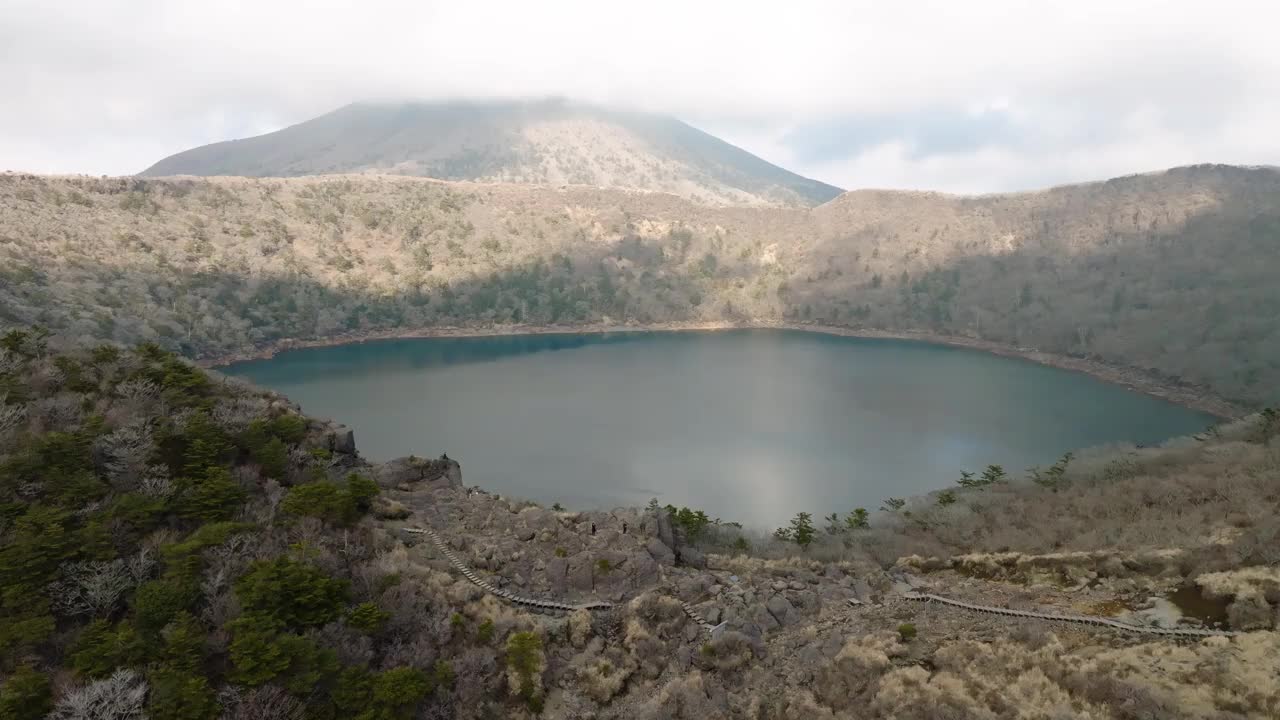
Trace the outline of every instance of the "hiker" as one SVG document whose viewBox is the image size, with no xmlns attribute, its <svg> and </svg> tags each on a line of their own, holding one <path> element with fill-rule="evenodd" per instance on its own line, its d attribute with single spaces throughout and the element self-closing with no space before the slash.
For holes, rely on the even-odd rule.
<svg viewBox="0 0 1280 720">
<path fill-rule="evenodd" d="M 593 537 L 596 533 L 596 526 L 594 522 L 591 525 L 591 533 Z"/>
<path fill-rule="evenodd" d="M 622 530 L 623 534 L 627 534 L 627 523 L 624 521 L 622 524 Z"/>
</svg>

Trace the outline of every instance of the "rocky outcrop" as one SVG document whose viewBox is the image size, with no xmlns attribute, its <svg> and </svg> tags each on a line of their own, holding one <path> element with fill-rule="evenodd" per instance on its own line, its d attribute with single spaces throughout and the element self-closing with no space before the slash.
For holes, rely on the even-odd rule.
<svg viewBox="0 0 1280 720">
<path fill-rule="evenodd" d="M 437 459 L 425 459 L 412 456 L 398 458 L 372 467 L 372 473 L 377 483 L 383 488 L 402 488 L 407 489 L 424 484 L 429 488 L 444 487 L 462 487 L 460 463 L 444 455 Z"/>
</svg>

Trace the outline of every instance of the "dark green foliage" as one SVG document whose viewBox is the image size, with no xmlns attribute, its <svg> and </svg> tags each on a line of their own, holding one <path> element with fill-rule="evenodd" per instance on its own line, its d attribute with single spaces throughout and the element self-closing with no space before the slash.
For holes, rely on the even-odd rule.
<svg viewBox="0 0 1280 720">
<path fill-rule="evenodd" d="M 795 543 L 805 550 L 812 542 L 816 533 L 812 520 L 811 514 L 806 512 L 799 512 L 792 520 L 789 526 L 784 528 L 779 528 L 774 531 L 774 537 L 781 540 Z"/>
<path fill-rule="evenodd" d="M 71 665 L 82 676 L 93 678 L 105 677 L 117 668 L 135 665 L 146 659 L 147 654 L 145 644 L 132 625 L 125 622 L 113 625 L 104 620 L 95 620 L 86 627 L 72 648 Z"/>
<path fill-rule="evenodd" d="M 201 477 L 180 481 L 181 494 L 177 502 L 178 514 L 185 519 L 207 523 L 222 521 L 230 519 L 246 498 L 245 491 L 232 479 L 226 468 L 212 467 L 206 469 Z"/>
<path fill-rule="evenodd" d="M 380 489 L 375 481 L 358 473 L 352 473 L 346 478 L 347 491 L 354 502 L 358 511 L 362 513 L 368 512 L 372 504 L 373 499 L 380 493 Z"/>
<path fill-rule="evenodd" d="M 288 445 L 296 445 L 306 438 L 307 424 L 305 418 L 299 415 L 281 415 L 267 423 L 267 432 L 273 436 L 278 438 Z"/>
<path fill-rule="evenodd" d="M 322 625 L 338 618 L 347 599 L 347 582 L 331 578 L 314 566 L 283 557 L 269 561 L 260 561 L 253 564 L 250 570 L 235 583 L 235 590 L 246 614 L 269 618 L 288 628 Z"/>
<path fill-rule="evenodd" d="M 536 683 L 542 668 L 542 661 L 541 657 L 542 643 L 540 636 L 531 632 L 513 633 L 508 639 L 506 657 L 507 664 L 516 674 L 519 680 L 519 694 L 533 710 L 534 703 L 540 702 L 540 689 Z"/>
<path fill-rule="evenodd" d="M 359 666 L 349 666 L 341 671 L 332 690 L 331 695 L 334 704 L 337 709 L 353 715 L 368 708 L 372 695 L 373 676 L 366 668 Z"/>
<path fill-rule="evenodd" d="M 686 507 L 676 508 L 671 505 L 665 507 L 671 518 L 672 522 L 683 531 L 685 539 L 692 541 L 702 535 L 711 521 L 704 511 L 691 509 Z"/>
<path fill-rule="evenodd" d="M 903 623 L 898 626 L 897 630 L 901 641 L 908 642 L 914 639 L 917 635 L 917 630 L 914 624 L 908 623 Z"/>
<path fill-rule="evenodd" d="M 154 720 L 209 720 L 218 717 L 221 709 L 205 677 L 186 671 L 163 667 L 149 675 L 148 717 Z"/>
<path fill-rule="evenodd" d="M 162 547 L 162 553 L 171 573 L 191 573 L 198 572 L 200 565 L 199 554 L 206 549 L 225 543 L 231 536 L 253 529 L 250 524 L 225 521 L 205 524 L 196 529 L 183 541 Z"/>
<path fill-rule="evenodd" d="M 1029 472 L 1034 483 L 1041 486 L 1055 491 L 1063 484 L 1067 467 L 1073 458 L 1073 453 L 1067 452 L 1049 468 L 1043 472 L 1037 467 L 1030 468 Z"/>
<path fill-rule="evenodd" d="M 55 628 L 55 621 L 52 615 L 48 612 L 47 601 L 33 600 L 24 607 L 20 605 L 11 612 L 7 608 L 4 616 L 0 618 L 0 658 L 7 659 L 25 655 L 47 640 L 52 634 Z"/>
<path fill-rule="evenodd" d="M 951 490 L 942 490 L 937 495 L 937 505 L 945 507 L 954 504 L 957 499 L 955 492 Z"/>
<path fill-rule="evenodd" d="M 738 536 L 735 540 L 732 547 L 736 552 L 745 553 L 749 553 L 751 549 L 751 546 L 748 540 L 743 536 Z"/>
<path fill-rule="evenodd" d="M 71 529 L 74 519 L 68 512 L 50 507 L 35 505 L 28 507 L 26 513 L 14 519 L 4 545 L 0 547 L 0 585 L 3 589 L 6 606 L 10 606 L 10 599 L 43 587 L 53 580 L 58 566 L 75 555 L 77 550 L 75 533 Z"/>
<path fill-rule="evenodd" d="M 265 477 L 276 479 L 283 479 L 288 468 L 288 450 L 286 444 L 277 437 L 273 437 L 262 444 L 253 454 L 253 459 L 258 462 Z"/>
<path fill-rule="evenodd" d="M 354 501 L 350 494 L 338 484 L 328 481 L 319 481 L 291 487 L 281 504 L 282 511 L 293 515 L 315 517 L 336 525 L 346 525 L 352 522 L 358 515 Z"/>
<path fill-rule="evenodd" d="M 360 720 L 408 720 L 414 716 L 417 705 L 432 691 L 431 680 L 423 671 L 414 668 L 402 667 L 385 671 L 375 676 L 372 683 L 371 708 L 357 716 Z"/>
<path fill-rule="evenodd" d="M 478 626 L 476 635 L 478 643 L 487 644 L 492 640 L 495 628 L 493 621 L 490 619 L 486 619 Z"/>
<path fill-rule="evenodd" d="M 186 612 L 182 612 L 162 631 L 163 648 L 160 656 L 166 666 L 187 673 L 197 673 L 201 668 L 206 655 L 205 641 L 207 634 L 205 629 L 193 616 Z"/>
<path fill-rule="evenodd" d="M 0 690 L 0 720 L 42 720 L 52 709 L 52 695 L 48 677 L 28 666 L 22 666 L 9 676 Z"/>
<path fill-rule="evenodd" d="M 869 528 L 868 511 L 864 508 L 856 508 L 846 516 L 845 521 L 846 528 L 850 530 L 864 530 Z"/>
<path fill-rule="evenodd" d="M 176 618 L 180 612 L 192 606 L 200 593 L 194 580 L 181 577 L 168 577 L 163 579 L 154 580 L 144 583 L 137 589 L 132 603 L 135 623 L 143 633 L 157 633 Z"/>
<path fill-rule="evenodd" d="M 380 609 L 375 603 L 367 602 L 355 606 L 347 613 L 346 622 L 348 626 L 367 634 L 378 634 L 392 613 Z"/>
<path fill-rule="evenodd" d="M 313 641 L 297 635 L 285 632 L 282 622 L 261 615 L 245 615 L 229 624 L 233 637 L 230 647 L 230 657 L 233 667 L 230 677 L 234 681 L 253 687 L 278 679 L 285 688 L 297 694 L 303 695 L 311 691 L 321 680 L 336 673 L 338 669 L 336 654 L 331 650 L 317 646 Z"/>
<path fill-rule="evenodd" d="M 293 515 L 315 517 L 336 525 L 350 525 L 371 507 L 373 498 L 377 496 L 379 489 L 375 482 L 359 474 L 353 473 L 348 476 L 344 487 L 325 479 L 291 488 L 280 506 L 284 511 Z"/>
</svg>

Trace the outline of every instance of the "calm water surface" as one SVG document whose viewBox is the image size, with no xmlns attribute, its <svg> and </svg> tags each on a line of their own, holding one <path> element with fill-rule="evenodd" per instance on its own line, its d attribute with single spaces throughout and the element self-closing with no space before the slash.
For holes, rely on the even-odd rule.
<svg viewBox="0 0 1280 720">
<path fill-rule="evenodd" d="M 961 472 L 999 463 L 1011 472 L 1051 462 L 1065 451 L 1116 441 L 1152 443 L 1203 429 L 1215 418 L 1079 374 L 969 350 L 905 341 L 858 339 L 782 330 L 746 330 L 706 333 L 637 333 L 403 340 L 291 351 L 270 360 L 241 363 L 222 369 L 286 394 L 310 414 L 335 418 L 355 428 L 358 448 L 369 459 L 448 454 L 462 462 L 465 483 L 497 492 L 578 508 L 644 504 L 650 499 L 705 509 L 709 514 L 762 527 L 778 526 L 800 509 L 819 516 L 951 485 Z"/>
</svg>

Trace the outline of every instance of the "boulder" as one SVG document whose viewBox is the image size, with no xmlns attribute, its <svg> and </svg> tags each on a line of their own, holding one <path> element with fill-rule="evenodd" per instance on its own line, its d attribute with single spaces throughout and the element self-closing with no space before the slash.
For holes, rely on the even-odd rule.
<svg viewBox="0 0 1280 720">
<path fill-rule="evenodd" d="M 333 452 L 342 454 L 353 455 L 357 453 L 354 437 L 353 429 L 339 424 L 333 431 L 330 448 Z"/>
<path fill-rule="evenodd" d="M 785 625 L 793 609 L 791 604 L 783 595 L 773 595 L 766 603 L 766 607 L 770 615 L 776 620 L 779 625 Z"/>
<path fill-rule="evenodd" d="M 657 512 L 656 533 L 658 539 L 669 548 L 676 548 L 675 539 L 669 515 L 664 509 Z"/>
<path fill-rule="evenodd" d="M 656 537 L 650 538 L 646 546 L 647 551 L 654 561 L 662 565 L 675 565 L 675 559 L 674 552 L 669 547 Z"/>
<path fill-rule="evenodd" d="M 685 547 L 681 549 L 680 557 L 681 564 L 686 566 L 700 569 L 706 567 L 706 562 L 705 555 L 700 551 L 691 547 Z"/>
<path fill-rule="evenodd" d="M 589 593 L 594 589 L 593 572 L 593 560 L 587 553 L 580 553 L 569 559 L 566 580 L 568 590 L 577 593 Z"/>
<path fill-rule="evenodd" d="M 565 558 L 556 557 L 547 560 L 545 574 L 552 594 L 558 597 L 562 597 L 567 594 L 569 561 Z"/>
</svg>

